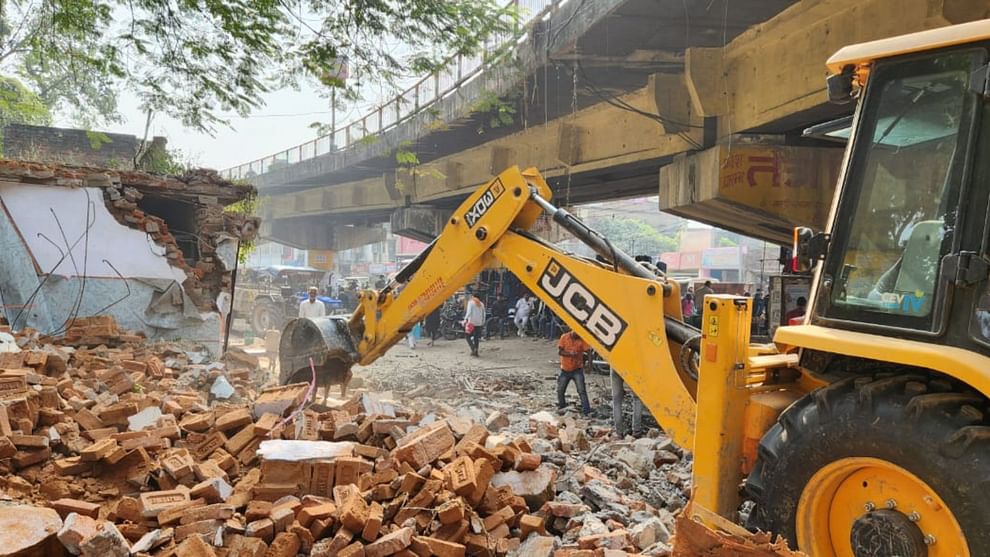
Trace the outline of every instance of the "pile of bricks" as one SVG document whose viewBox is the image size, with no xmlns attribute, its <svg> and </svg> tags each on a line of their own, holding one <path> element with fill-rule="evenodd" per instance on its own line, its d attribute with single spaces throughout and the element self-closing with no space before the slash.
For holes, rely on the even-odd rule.
<svg viewBox="0 0 990 557">
<path fill-rule="evenodd" d="M 258 365 L 248 357 L 228 358 L 226 364 L 194 364 L 179 345 L 124 342 L 115 324 L 103 318 L 78 319 L 67 346 L 42 343 L 36 335 L 19 335 L 22 351 L 0 354 L 0 488 L 22 506 L 0 509 L 0 523 L 8 511 L 20 520 L 33 517 L 32 510 L 55 511 L 59 528 L 41 527 L 34 546 L 49 548 L 53 535 L 68 554 L 97 556 L 155 555 L 180 557 L 239 556 L 461 556 L 611 557 L 636 552 L 635 534 L 614 520 L 608 530 L 575 537 L 588 506 L 553 499 L 559 468 L 535 452 L 529 441 L 540 436 L 497 434 L 469 419 L 417 413 L 368 394 L 358 395 L 335 408 L 319 411 L 306 407 L 307 383 L 256 390 L 250 372 Z M 196 390 L 183 379 L 193 373 L 228 380 L 237 394 L 219 401 L 210 397 L 207 380 Z M 86 344 L 107 340 L 116 348 Z M 573 543 L 561 544 L 568 531 Z M 0 530 L 0 548 L 8 535 Z"/>
</svg>

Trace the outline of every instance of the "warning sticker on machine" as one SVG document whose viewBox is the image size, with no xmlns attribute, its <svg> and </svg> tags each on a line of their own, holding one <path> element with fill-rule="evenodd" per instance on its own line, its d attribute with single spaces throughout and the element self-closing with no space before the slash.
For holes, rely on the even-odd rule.
<svg viewBox="0 0 990 557">
<path fill-rule="evenodd" d="M 717 337 L 719 333 L 719 316 L 712 316 L 708 318 L 707 336 L 712 337 Z"/>
</svg>

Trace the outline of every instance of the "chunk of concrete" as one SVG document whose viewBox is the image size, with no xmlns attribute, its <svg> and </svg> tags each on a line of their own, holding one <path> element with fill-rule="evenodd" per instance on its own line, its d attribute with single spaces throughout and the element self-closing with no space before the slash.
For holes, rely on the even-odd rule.
<svg viewBox="0 0 990 557">
<path fill-rule="evenodd" d="M 130 557 L 131 552 L 129 543 L 119 531 L 113 523 L 105 521 L 100 523 L 96 533 L 83 541 L 80 545 L 81 553 L 82 557 Z"/>
<path fill-rule="evenodd" d="M 56 536 L 63 524 L 57 512 L 52 509 L 21 505 L 0 506 L 0 557 L 42 557 L 67 555 L 65 548 Z"/>
<path fill-rule="evenodd" d="M 538 536 L 530 535 L 526 540 L 515 552 L 509 554 L 518 557 L 551 557 L 554 553 L 556 541 L 555 538 L 547 536 Z"/>
<path fill-rule="evenodd" d="M 162 415 L 161 409 L 156 406 L 149 406 L 143 410 L 127 418 L 129 431 L 142 431 L 149 428 L 157 427 L 158 422 Z"/>
<path fill-rule="evenodd" d="M 524 498 L 531 511 L 535 511 L 541 508 L 543 504 L 552 499 L 554 494 L 554 483 L 556 476 L 555 470 L 548 465 L 544 464 L 539 466 L 536 470 L 519 472 L 515 471 L 502 472 L 495 475 L 490 482 L 495 487 L 510 486 L 515 494 Z"/>
<path fill-rule="evenodd" d="M 92 518 L 73 512 L 68 514 L 61 528 L 57 534 L 58 539 L 65 547 L 67 551 L 73 555 L 78 555 L 81 553 L 80 544 L 86 539 L 96 534 L 98 529 L 98 521 Z"/>
</svg>

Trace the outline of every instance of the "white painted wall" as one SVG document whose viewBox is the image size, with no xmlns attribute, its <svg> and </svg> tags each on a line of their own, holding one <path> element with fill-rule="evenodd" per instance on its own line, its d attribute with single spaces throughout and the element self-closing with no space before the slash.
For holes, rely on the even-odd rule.
<svg viewBox="0 0 990 557">
<path fill-rule="evenodd" d="M 147 233 L 127 227 L 117 222 L 104 204 L 102 190 L 95 188 L 73 188 L 0 182 L 0 196 L 20 234 L 41 270 L 42 275 L 50 272 L 67 277 L 82 275 L 85 259 L 85 276 L 96 278 L 117 278 L 116 272 L 103 261 L 109 261 L 125 278 L 147 278 L 172 279 L 182 283 L 186 278 L 184 271 L 168 264 L 163 248 L 155 244 Z M 66 246 L 56 222 L 56 214 L 70 246 L 82 237 L 72 250 L 75 266 L 68 256 L 59 264 Z M 87 212 L 92 223 L 86 240 Z M 56 246 L 44 238 L 39 233 L 51 240 Z"/>
</svg>

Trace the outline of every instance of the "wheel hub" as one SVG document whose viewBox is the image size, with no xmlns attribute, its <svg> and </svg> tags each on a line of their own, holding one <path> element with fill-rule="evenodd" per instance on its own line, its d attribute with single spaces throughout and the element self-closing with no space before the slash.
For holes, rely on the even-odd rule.
<svg viewBox="0 0 990 557">
<path fill-rule="evenodd" d="M 855 557 L 881 557 L 895 555 L 901 557 L 928 557 L 928 550 L 924 535 L 920 528 L 905 515 L 895 510 L 876 510 L 864 514 L 853 523 L 850 536 L 850 541 Z"/>
</svg>

